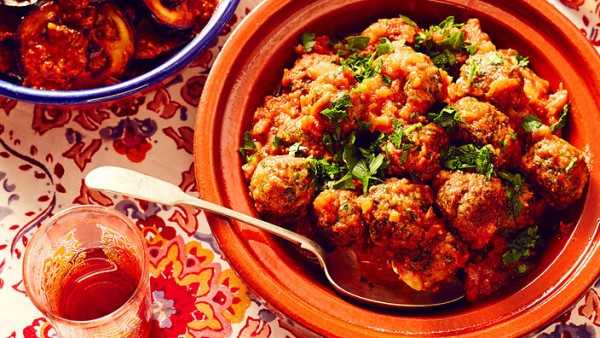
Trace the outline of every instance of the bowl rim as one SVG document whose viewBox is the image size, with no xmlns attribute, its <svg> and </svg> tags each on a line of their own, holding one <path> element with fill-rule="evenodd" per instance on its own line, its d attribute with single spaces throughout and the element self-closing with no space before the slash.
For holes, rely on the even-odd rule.
<svg viewBox="0 0 600 338">
<path fill-rule="evenodd" d="M 163 80 L 193 60 L 198 54 L 209 46 L 219 34 L 224 25 L 229 21 L 239 4 L 240 0 L 218 0 L 219 4 L 208 22 L 198 34 L 174 55 L 156 67 L 147 72 L 135 77 L 113 85 L 96 88 L 76 90 L 59 90 L 55 91 L 35 89 L 6 81 L 0 79 L 0 96 L 4 96 L 12 99 L 34 103 L 63 105 L 72 104 L 87 104 L 104 102 L 128 96 L 147 88 Z"/>
<path fill-rule="evenodd" d="M 213 148 L 218 141 L 215 135 L 224 132 L 220 126 L 223 120 L 232 117 L 218 115 L 219 108 L 230 94 L 224 87 L 226 82 L 223 78 L 237 58 L 237 52 L 243 48 L 246 39 L 254 34 L 264 22 L 294 0 L 266 0 L 254 9 L 234 31 L 219 55 L 206 82 L 199 106 L 199 114 L 196 123 L 196 134 L 194 142 L 195 172 L 199 192 L 203 197 L 218 203 L 227 203 L 222 178 L 215 173 L 220 169 L 215 153 L 219 150 Z M 301 299 L 276 288 L 290 288 L 273 276 L 250 253 L 246 243 L 242 243 L 238 229 L 243 226 L 238 222 L 231 222 L 232 231 L 225 220 L 208 215 L 210 226 L 225 256 L 247 285 L 266 301 L 271 306 L 305 327 L 321 334 L 347 334 L 351 320 L 346 321 L 321 315 L 307 304 L 302 304 Z M 503 336 L 522 335 L 532 332 L 560 315 L 577 300 L 597 278 L 600 268 L 589 262 L 600 259 L 600 230 L 598 226 L 598 219 L 590 221 L 596 225 L 590 239 L 585 238 L 586 244 L 582 253 L 578 253 L 577 259 L 544 296 L 533 302 L 526 312 L 514 312 L 490 326 L 474 327 L 467 331 L 461 331 L 456 334 L 468 336 Z M 600 58 L 597 53 L 574 25 L 551 5 L 541 0 L 527 0 L 520 3 L 537 14 L 551 21 L 573 40 L 572 44 L 579 54 L 586 62 L 587 67 L 600 64 Z M 449 0 L 445 1 L 433 0 L 433 2 L 444 2 L 468 6 L 472 0 Z M 353 332 L 368 336 L 368 328 L 354 328 Z M 600 84 L 600 74 L 590 74 L 593 83 Z M 308 319 L 302 312 L 311 312 L 314 316 Z M 592 202 L 588 194 L 585 204 Z"/>
</svg>

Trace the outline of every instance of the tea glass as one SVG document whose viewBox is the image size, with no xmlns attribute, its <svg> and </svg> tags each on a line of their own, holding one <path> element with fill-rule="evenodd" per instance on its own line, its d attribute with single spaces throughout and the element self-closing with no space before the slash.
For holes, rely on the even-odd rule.
<svg viewBox="0 0 600 338">
<path fill-rule="evenodd" d="M 59 336 L 64 338 L 77 337 L 145 337 L 149 336 L 150 305 L 149 262 L 145 241 L 140 231 L 127 217 L 113 210 L 99 206 L 75 206 L 60 212 L 46 221 L 32 237 L 28 244 L 24 255 L 23 270 L 23 279 L 27 294 L 35 306 L 45 315 L 56 330 Z M 86 249 L 100 248 L 106 257 L 134 274 L 138 278 L 137 286 L 127 301 L 112 312 L 101 317 L 89 320 L 74 320 L 62 317 L 59 311 L 59 305 L 62 283 L 69 273 L 80 264 Z"/>
</svg>

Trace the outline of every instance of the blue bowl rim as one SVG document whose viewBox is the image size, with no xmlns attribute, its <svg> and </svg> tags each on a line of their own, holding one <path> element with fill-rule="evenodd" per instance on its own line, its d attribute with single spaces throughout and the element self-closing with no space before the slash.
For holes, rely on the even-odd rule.
<svg viewBox="0 0 600 338">
<path fill-rule="evenodd" d="M 239 0 L 220 0 L 218 5 L 209 21 L 201 31 L 184 47 L 169 59 L 150 71 L 128 80 L 113 85 L 97 88 L 80 90 L 62 91 L 39 90 L 0 80 L 0 95 L 21 101 L 43 104 L 58 104 L 56 105 L 99 103 L 125 97 L 147 88 L 156 83 L 161 81 L 190 62 L 201 51 L 207 48 L 218 36 L 221 30 L 232 16 L 239 4 Z"/>
</svg>

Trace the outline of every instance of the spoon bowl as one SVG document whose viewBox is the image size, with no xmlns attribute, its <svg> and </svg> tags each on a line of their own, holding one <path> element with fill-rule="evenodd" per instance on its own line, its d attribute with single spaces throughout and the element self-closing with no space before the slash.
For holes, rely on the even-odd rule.
<svg viewBox="0 0 600 338">
<path fill-rule="evenodd" d="M 176 185 L 127 169 L 109 166 L 94 168 L 86 175 L 85 184 L 91 189 L 108 191 L 166 205 L 187 205 L 196 207 L 212 213 L 234 219 L 255 226 L 272 234 L 296 244 L 315 255 L 328 281 L 337 292 L 349 298 L 371 305 L 390 308 L 419 309 L 437 307 L 457 302 L 463 298 L 463 288 L 459 281 L 450 283 L 434 293 L 419 292 L 411 289 L 403 283 L 390 270 L 382 280 L 380 271 L 377 280 L 369 280 L 362 265 L 354 251 L 341 249 L 327 252 L 316 242 L 304 236 L 284 228 L 250 216 L 198 198 L 193 197 L 185 193 Z"/>
</svg>

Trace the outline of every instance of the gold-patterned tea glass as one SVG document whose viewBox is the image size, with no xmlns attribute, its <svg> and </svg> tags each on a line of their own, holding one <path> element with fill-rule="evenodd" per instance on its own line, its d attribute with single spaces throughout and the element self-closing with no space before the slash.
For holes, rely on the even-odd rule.
<svg viewBox="0 0 600 338">
<path fill-rule="evenodd" d="M 28 244 L 24 255 L 23 270 L 23 279 L 27 294 L 36 307 L 45 315 L 54 326 L 60 337 L 98 337 L 102 338 L 135 337 L 145 337 L 149 335 L 150 306 L 149 263 L 145 242 L 141 233 L 129 219 L 117 212 L 100 206 L 76 206 L 58 213 L 43 224 L 32 237 Z M 80 266 L 88 251 L 99 247 L 108 260 L 137 277 L 137 286 L 127 301 L 111 313 L 98 318 L 87 320 L 72 320 L 60 315 L 61 289 L 64 280 Z"/>
</svg>

